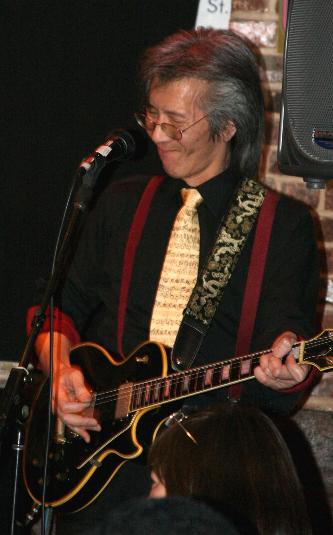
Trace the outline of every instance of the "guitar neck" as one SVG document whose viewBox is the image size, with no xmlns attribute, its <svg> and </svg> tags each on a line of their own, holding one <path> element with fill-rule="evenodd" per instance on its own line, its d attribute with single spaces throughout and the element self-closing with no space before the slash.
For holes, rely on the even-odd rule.
<svg viewBox="0 0 333 535">
<path fill-rule="evenodd" d="M 93 396 L 92 405 L 98 405 L 108 403 L 116 403 L 115 418 L 122 418 L 141 409 L 152 408 L 174 401 L 180 400 L 187 397 L 197 395 L 252 379 L 254 378 L 254 369 L 258 365 L 261 356 L 272 352 L 272 348 L 234 358 L 191 368 L 187 370 L 136 382 L 125 382 L 113 390 L 96 393 Z M 322 371 L 333 369 L 333 329 L 327 329 L 310 340 L 297 342 L 292 346 L 291 351 L 296 361 L 313 366 Z M 146 352 L 147 343 L 140 346 Z M 149 357 L 143 356 L 141 360 L 149 361 Z"/>
<path fill-rule="evenodd" d="M 269 349 L 247 355 L 196 367 L 183 371 L 170 374 L 163 377 L 155 378 L 140 382 L 131 384 L 131 398 L 129 406 L 130 412 L 134 412 L 140 409 L 157 406 L 167 403 L 213 390 L 233 385 L 254 378 L 254 369 L 259 363 L 260 357 L 265 354 L 269 354 L 273 350 Z M 292 347 L 292 351 L 297 361 L 299 359 L 300 347 L 305 342 L 297 342 Z M 129 385 L 126 388 L 128 392 Z"/>
</svg>

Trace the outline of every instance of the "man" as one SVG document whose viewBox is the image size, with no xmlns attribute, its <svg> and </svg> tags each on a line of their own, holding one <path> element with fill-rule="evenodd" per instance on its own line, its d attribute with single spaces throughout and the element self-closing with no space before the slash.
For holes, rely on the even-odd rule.
<svg viewBox="0 0 333 535">
<path fill-rule="evenodd" d="M 153 326 L 158 292 L 165 279 L 161 275 L 175 218 L 182 205 L 180 189 L 189 188 L 199 191 L 202 201 L 197 210 L 200 227 L 200 246 L 199 272 L 203 269 L 219 230 L 244 178 L 254 178 L 258 171 L 263 130 L 263 103 L 255 57 L 244 40 L 228 31 L 207 29 L 200 29 L 192 32 L 179 32 L 147 52 L 141 65 L 141 76 L 144 88 L 144 112 L 136 117 L 155 144 L 166 174 L 154 192 L 134 257 L 132 272 L 128 275 L 124 318 L 120 321 L 119 311 L 123 303 L 124 257 L 133 218 L 150 177 L 133 176 L 113 183 L 100 199 L 90 216 L 61 295 L 61 313 L 56 317 L 54 409 L 69 428 L 89 442 L 91 432 L 100 430 L 99 421 L 83 412 L 91 400 L 91 393 L 80 370 L 70 365 L 68 357 L 72 345 L 83 339 L 93 340 L 114 354 L 122 351 L 125 356 L 141 342 L 151 338 L 161 342 L 174 338 L 178 327 L 163 325 L 163 314 L 158 327 Z M 288 412 L 294 407 L 299 394 L 308 384 L 308 367 L 297 364 L 289 351 L 298 338 L 312 336 L 318 281 L 317 256 L 312 222 L 306 208 L 294 201 L 280 196 L 276 207 L 250 350 L 264 349 L 271 346 L 273 351 L 262 356 L 254 372 L 256 380 L 244 383 L 240 398 L 245 402 L 257 404 L 266 410 Z M 202 341 L 195 364 L 205 363 L 232 357 L 235 352 L 243 299 L 255 234 L 255 223 L 248 235 L 209 328 Z M 42 332 L 37 339 L 36 348 L 42 368 L 48 370 L 49 348 L 48 332 Z M 228 398 L 228 388 L 221 390 L 205 403 Z M 118 334 L 123 321 L 123 335 Z"/>
</svg>

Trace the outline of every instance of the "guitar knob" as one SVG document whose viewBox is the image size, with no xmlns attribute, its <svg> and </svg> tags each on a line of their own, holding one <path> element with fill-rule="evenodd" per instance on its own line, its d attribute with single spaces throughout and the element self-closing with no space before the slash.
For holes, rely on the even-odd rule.
<svg viewBox="0 0 333 535">
<path fill-rule="evenodd" d="M 55 477 L 57 480 L 62 482 L 68 480 L 69 470 L 64 471 L 66 472 L 58 472 L 55 476 Z"/>
<path fill-rule="evenodd" d="M 32 465 L 37 468 L 41 468 L 43 466 L 41 461 L 38 460 L 38 458 L 33 458 L 32 461 Z"/>
</svg>

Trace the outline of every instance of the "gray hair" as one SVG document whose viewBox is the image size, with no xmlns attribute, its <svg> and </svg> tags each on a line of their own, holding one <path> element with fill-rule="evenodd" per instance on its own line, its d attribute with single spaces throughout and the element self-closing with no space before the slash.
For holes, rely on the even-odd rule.
<svg viewBox="0 0 333 535">
<path fill-rule="evenodd" d="M 264 127 L 264 108 L 257 61 L 248 41 L 229 30 L 217 30 L 210 28 L 200 28 L 191 31 L 180 31 L 168 37 L 159 44 L 148 49 L 142 59 L 140 70 L 145 102 L 147 102 L 151 85 L 155 79 L 162 84 L 185 78 L 196 78 L 208 82 L 208 88 L 200 103 L 203 112 L 210 114 L 208 118 L 212 137 L 217 137 L 231 120 L 238 130 L 231 142 L 231 164 L 245 176 L 254 176 L 258 171 Z"/>
</svg>

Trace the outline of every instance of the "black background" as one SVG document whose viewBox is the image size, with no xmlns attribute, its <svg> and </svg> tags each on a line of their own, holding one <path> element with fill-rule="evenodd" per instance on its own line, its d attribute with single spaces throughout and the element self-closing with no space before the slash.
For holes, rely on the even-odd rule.
<svg viewBox="0 0 333 535">
<path fill-rule="evenodd" d="M 0 17 L 1 113 L 1 181 L 0 207 L 1 219 L 1 251 L 0 360 L 19 360 L 25 341 L 25 315 L 36 294 L 36 282 L 41 276 L 46 277 L 50 269 L 55 241 L 70 184 L 75 171 L 82 158 L 93 151 L 115 127 L 130 128 L 134 126 L 132 116 L 138 105 L 138 93 L 136 83 L 138 58 L 145 48 L 180 28 L 193 28 L 199 0 L 20 0 L 2 0 Z M 120 164 L 115 171 L 108 166 L 101 177 L 105 181 L 115 179 L 117 175 L 136 169 L 158 171 L 157 158 L 149 152 L 144 158 Z"/>
</svg>

